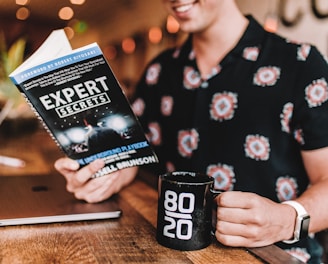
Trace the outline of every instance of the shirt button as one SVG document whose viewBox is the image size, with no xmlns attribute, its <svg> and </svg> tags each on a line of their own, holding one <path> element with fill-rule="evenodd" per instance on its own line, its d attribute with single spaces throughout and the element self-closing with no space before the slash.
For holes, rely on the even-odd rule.
<svg viewBox="0 0 328 264">
<path fill-rule="evenodd" d="M 202 88 L 207 88 L 209 84 L 207 83 L 209 82 L 206 81 L 202 82 L 201 87 Z"/>
</svg>

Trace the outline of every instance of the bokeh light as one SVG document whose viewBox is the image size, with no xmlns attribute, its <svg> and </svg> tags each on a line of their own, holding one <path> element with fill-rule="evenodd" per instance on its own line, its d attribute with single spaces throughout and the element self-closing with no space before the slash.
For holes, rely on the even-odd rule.
<svg viewBox="0 0 328 264">
<path fill-rule="evenodd" d="M 124 39 L 123 38 L 122 45 L 122 50 L 127 54 L 131 54 L 135 51 L 136 45 L 136 44 L 133 38 L 129 37 L 128 37 Z"/>
<path fill-rule="evenodd" d="M 63 20 L 69 20 L 74 16 L 74 12 L 72 8 L 68 7 L 64 7 L 60 9 L 58 13 L 59 18 Z"/>
<path fill-rule="evenodd" d="M 158 44 L 162 39 L 162 31 L 160 27 L 151 27 L 148 34 L 149 41 L 154 44 Z"/>
<path fill-rule="evenodd" d="M 178 32 L 180 28 L 180 26 L 176 19 L 172 16 L 170 14 L 167 18 L 166 28 L 168 32 L 173 34 Z"/>
<path fill-rule="evenodd" d="M 70 0 L 71 3 L 77 5 L 81 5 L 85 3 L 85 0 Z"/>
<path fill-rule="evenodd" d="M 25 7 L 20 7 L 16 12 L 16 18 L 20 20 L 25 20 L 29 17 L 30 13 L 29 9 Z"/>
</svg>

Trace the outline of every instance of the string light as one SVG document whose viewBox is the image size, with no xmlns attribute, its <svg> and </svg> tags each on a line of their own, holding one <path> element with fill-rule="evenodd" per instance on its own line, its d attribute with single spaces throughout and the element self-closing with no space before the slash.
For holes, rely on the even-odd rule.
<svg viewBox="0 0 328 264">
<path fill-rule="evenodd" d="M 25 20 L 29 17 L 30 13 L 29 9 L 25 7 L 20 7 L 16 12 L 16 18 L 20 20 Z"/>
<path fill-rule="evenodd" d="M 85 2 L 85 0 L 70 0 L 71 3 L 77 5 L 83 5 Z"/>
<path fill-rule="evenodd" d="M 265 30 L 275 33 L 276 31 L 277 33 L 279 21 L 278 16 L 276 10 L 277 9 L 276 4 L 275 2 L 269 1 L 269 4 L 268 11 L 265 18 L 264 25 Z"/>
<path fill-rule="evenodd" d="M 265 19 L 264 26 L 265 30 L 270 31 L 268 32 L 273 32 L 273 33 L 277 32 L 278 28 L 278 17 L 276 15 L 272 14 L 267 14 L 266 18 Z"/>
<path fill-rule="evenodd" d="M 136 44 L 133 38 L 128 37 L 128 38 L 123 39 L 122 44 L 122 50 L 127 54 L 131 54 L 135 51 L 136 45 Z"/>
<path fill-rule="evenodd" d="M 74 12 L 72 8 L 68 7 L 64 7 L 60 9 L 58 13 L 59 18 L 63 20 L 69 20 L 74 16 Z"/>
<path fill-rule="evenodd" d="M 68 39 L 72 39 L 74 37 L 75 33 L 73 29 L 70 27 L 68 26 L 64 28 L 66 34 L 68 38 Z"/>
<path fill-rule="evenodd" d="M 170 14 L 167 18 L 166 28 L 168 32 L 173 34 L 178 32 L 180 28 L 180 26 L 176 19 L 172 16 Z"/>
<path fill-rule="evenodd" d="M 29 0 L 17 0 L 14 2 L 18 5 L 24 6 L 29 4 Z"/>
<path fill-rule="evenodd" d="M 160 27 L 151 27 L 148 34 L 149 41 L 154 44 L 158 44 L 162 39 L 162 31 Z"/>
</svg>

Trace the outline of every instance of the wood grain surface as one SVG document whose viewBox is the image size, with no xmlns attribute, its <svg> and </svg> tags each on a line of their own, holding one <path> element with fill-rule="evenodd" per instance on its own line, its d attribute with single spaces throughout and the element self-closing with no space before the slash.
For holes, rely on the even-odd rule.
<svg viewBox="0 0 328 264">
<path fill-rule="evenodd" d="M 119 193 L 116 197 L 123 212 L 122 216 L 118 219 L 49 224 L 0 227 L 0 263 L 4 264 L 23 263 L 126 263 L 217 263 L 301 263 L 282 250 L 274 246 L 252 249 L 226 247 L 218 243 L 214 237 L 211 245 L 204 249 L 193 251 L 180 251 L 169 249 L 158 244 L 155 237 L 157 216 L 157 201 L 156 178 L 144 181 L 150 175 L 140 175 L 134 182 Z M 28 164 L 26 169 L 13 169 L 14 171 L 1 170 L 0 176 L 31 175 L 46 171 L 49 174 L 58 174 L 53 167 L 54 160 L 63 155 L 47 134 L 42 130 L 26 137 L 12 138 L 0 138 L 0 153 L 13 153 L 19 158 L 29 157 L 32 162 Z"/>
</svg>

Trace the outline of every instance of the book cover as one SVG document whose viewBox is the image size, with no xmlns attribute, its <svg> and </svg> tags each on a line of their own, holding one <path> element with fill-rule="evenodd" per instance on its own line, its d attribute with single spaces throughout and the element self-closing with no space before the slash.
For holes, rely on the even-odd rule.
<svg viewBox="0 0 328 264">
<path fill-rule="evenodd" d="M 105 161 L 106 166 L 93 176 L 97 177 L 121 169 L 133 166 L 154 163 L 158 163 L 158 158 L 151 147 L 118 82 L 98 45 L 94 43 L 78 49 L 72 50 L 64 30 L 54 30 L 37 51 L 9 76 L 13 82 L 21 92 L 40 120 L 57 144 L 67 156 L 78 161 L 83 166 L 99 158 Z"/>
</svg>

